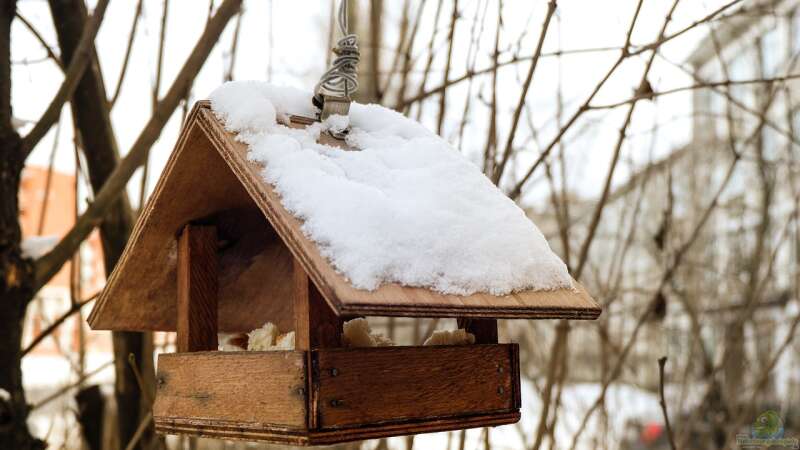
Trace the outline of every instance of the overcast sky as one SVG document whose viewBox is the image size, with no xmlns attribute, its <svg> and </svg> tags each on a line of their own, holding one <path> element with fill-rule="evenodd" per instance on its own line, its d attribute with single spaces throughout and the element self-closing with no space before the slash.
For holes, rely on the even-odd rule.
<svg viewBox="0 0 800 450">
<path fill-rule="evenodd" d="M 330 9 L 329 2 L 245 0 L 234 78 L 264 80 L 311 90 L 324 69 Z M 593 52 L 558 58 L 542 58 L 527 99 L 535 123 L 542 128 L 540 138 L 544 141 L 554 133 L 555 91 L 561 76 L 567 115 L 576 108 L 618 56 L 616 52 Z M 162 0 L 146 0 L 124 87 L 112 114 L 121 152 L 126 152 L 149 117 L 162 7 Z M 635 6 L 635 0 L 586 1 L 563 0 L 558 3 L 558 18 L 549 32 L 543 51 L 621 46 Z M 13 95 L 14 116 L 24 120 L 35 120 L 46 107 L 62 80 L 60 69 L 46 59 L 43 48 L 17 20 L 12 27 Z M 598 193 L 624 110 L 593 113 L 574 130 L 583 130 L 583 123 L 594 124 L 569 145 L 571 187 L 586 196 Z M 650 135 L 640 132 L 651 128 L 655 119 L 664 124 L 656 142 L 655 155 L 663 154 L 689 137 L 688 117 L 691 97 L 688 93 L 659 98 L 658 107 L 643 101 L 629 133 L 637 137 L 631 138 L 625 158 L 641 164 L 650 156 Z M 169 7 L 162 94 L 166 91 L 205 25 L 208 2 L 193 0 L 171 0 Z M 136 4 L 135 0 L 120 0 L 111 2 L 96 42 L 108 92 L 114 91 Z M 533 53 L 546 8 L 545 1 L 504 1 L 503 46 L 526 56 Z M 195 82 L 192 99 L 202 99 L 223 81 L 234 25 L 232 20 Z M 464 73 L 469 36 L 475 11 L 485 7 L 484 0 L 461 0 L 452 75 Z M 624 65 L 599 95 L 596 103 L 615 102 L 629 97 L 641 74 L 643 57 Z M 632 41 L 643 45 L 655 39 L 670 1 L 645 1 Z M 520 93 L 519 78 L 523 78 L 528 64 L 521 64 L 503 71 L 500 78 L 501 123 L 504 127 Z M 46 0 L 23 0 L 19 2 L 19 12 L 36 26 L 53 48 L 58 48 Z M 685 0 L 679 5 L 670 30 L 681 29 L 721 5 L 722 1 Z M 179 110 L 172 118 L 152 151 L 152 173 L 159 174 L 178 135 L 181 115 Z M 57 157 L 57 169 L 64 171 L 74 170 L 70 108 L 64 108 Z M 657 91 L 692 83 L 689 77 L 658 59 L 652 70 L 651 82 Z M 468 86 L 464 82 L 447 94 L 451 105 L 443 135 L 454 143 Z M 674 62 L 683 62 L 709 28 L 701 27 L 663 48 L 663 55 Z M 396 48 L 401 1 L 386 2 L 384 48 Z M 494 33 L 494 18 L 488 17 L 476 65 L 478 69 L 489 66 Z M 483 146 L 485 124 L 469 128 L 462 150 L 472 159 Z M 435 1 L 426 4 L 415 55 L 423 51 L 433 23 Z M 31 155 L 29 164 L 46 165 L 55 135 L 55 127 Z M 441 84 L 443 59 L 437 57 L 428 86 Z M 519 162 L 520 170 L 537 155 L 534 143 L 529 143 Z M 422 122 L 435 129 L 435 100 Z M 474 105 L 474 124 L 486 118 L 486 107 Z M 439 27 L 446 27 L 451 5 L 444 5 Z M 488 78 L 478 79 L 473 89 L 488 89 Z M 137 198 L 139 182 L 134 178 L 129 188 L 133 198 Z M 524 143 L 530 132 L 520 132 L 518 142 Z M 622 167 L 616 180 L 623 180 L 628 169 Z M 388 64 L 393 54 L 387 50 L 384 57 Z M 152 175 L 148 183 L 151 189 L 157 178 Z M 495 0 L 488 0 L 490 9 L 496 8 Z"/>
</svg>

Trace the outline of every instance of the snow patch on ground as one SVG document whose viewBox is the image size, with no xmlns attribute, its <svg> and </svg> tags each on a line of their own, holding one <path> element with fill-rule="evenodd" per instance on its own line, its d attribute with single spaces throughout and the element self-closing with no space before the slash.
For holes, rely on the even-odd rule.
<svg viewBox="0 0 800 450">
<path fill-rule="evenodd" d="M 514 202 L 497 189 L 476 167 L 434 133 L 394 111 L 375 105 L 351 104 L 347 143 L 361 151 L 347 151 L 316 143 L 320 133 L 331 127 L 340 128 L 344 122 L 340 117 L 299 131 L 277 123 L 292 114 L 314 117 L 310 93 L 254 81 L 225 83 L 209 96 L 216 115 L 249 146 L 249 158 L 264 165 L 262 177 L 274 187 L 286 209 L 304 222 L 302 231 L 317 244 L 324 257 L 357 288 L 372 290 L 385 283 L 431 288 L 444 293 L 465 295 L 483 291 L 498 295 L 527 289 L 548 290 L 573 287 L 564 263 L 552 251 L 540 231 Z"/>
<path fill-rule="evenodd" d="M 36 259 L 39 258 L 47 253 L 55 247 L 59 240 L 59 236 L 31 236 L 24 239 L 21 243 L 22 256 L 26 258 Z"/>
</svg>

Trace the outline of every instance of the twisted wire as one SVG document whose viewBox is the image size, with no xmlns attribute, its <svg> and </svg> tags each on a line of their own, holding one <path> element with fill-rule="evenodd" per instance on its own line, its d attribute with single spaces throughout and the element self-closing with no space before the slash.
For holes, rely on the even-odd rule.
<svg viewBox="0 0 800 450">
<path fill-rule="evenodd" d="M 343 37 L 339 39 L 333 51 L 336 55 L 331 66 L 322 76 L 314 91 L 319 97 L 321 94 L 348 97 L 357 91 L 358 87 L 357 65 L 360 59 L 360 53 L 358 47 L 358 40 L 356 34 L 348 34 L 347 11 L 347 0 L 341 0 L 338 16 L 338 26 Z"/>
</svg>

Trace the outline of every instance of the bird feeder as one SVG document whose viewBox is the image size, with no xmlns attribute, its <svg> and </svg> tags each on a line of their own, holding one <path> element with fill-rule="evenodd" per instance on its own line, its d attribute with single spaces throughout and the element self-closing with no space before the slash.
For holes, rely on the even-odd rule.
<svg viewBox="0 0 800 450">
<path fill-rule="evenodd" d="M 260 176 L 261 164 L 247 159 L 247 146 L 227 131 L 206 102 L 199 102 L 189 114 L 174 150 L 131 235 L 129 242 L 88 320 L 93 329 L 141 331 L 177 331 L 176 353 L 158 355 L 154 417 L 157 432 L 227 439 L 258 440 L 299 445 L 323 445 L 357 440 L 516 423 L 520 417 L 519 346 L 498 343 L 496 319 L 595 319 L 602 310 L 578 284 L 571 290 L 518 292 L 500 297 L 479 292 L 470 296 L 447 295 L 431 290 L 387 283 L 372 291 L 356 289 L 332 266 L 301 230 L 301 221 L 287 211 L 272 186 Z M 342 320 L 363 316 L 451 317 L 477 337 L 474 345 L 347 348 L 342 343 Z M 217 352 L 217 332 L 243 332 L 262 326 L 266 317 L 282 329 L 296 331 L 294 351 L 248 352 Z M 287 126 L 303 128 L 312 120 L 293 116 Z M 328 144 L 345 147 L 342 142 L 324 135 L 320 138 Z"/>
</svg>

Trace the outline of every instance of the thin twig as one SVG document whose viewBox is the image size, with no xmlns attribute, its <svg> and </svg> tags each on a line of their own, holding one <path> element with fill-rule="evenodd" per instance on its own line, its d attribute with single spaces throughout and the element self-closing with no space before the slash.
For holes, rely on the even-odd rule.
<svg viewBox="0 0 800 450">
<path fill-rule="evenodd" d="M 80 310 L 84 306 L 97 298 L 99 294 L 96 294 L 87 299 L 79 302 L 73 303 L 69 309 L 38 334 L 20 353 L 21 357 L 23 357 L 31 351 L 48 336 L 61 325 L 71 316 Z"/>
<path fill-rule="evenodd" d="M 492 176 L 492 181 L 497 185 L 502 177 L 509 159 L 512 152 L 512 146 L 530 85 L 538 63 L 550 23 L 557 6 L 556 0 L 549 0 L 547 7 L 547 11 L 536 48 L 525 80 L 512 118 L 511 127 L 507 137 L 505 146 L 501 161 L 497 166 Z"/>
<path fill-rule="evenodd" d="M 56 65 L 63 71 L 64 69 L 63 63 L 59 57 L 55 54 L 53 50 L 34 26 L 23 16 L 18 12 L 20 11 L 15 11 L 15 15 L 31 33 L 34 37 L 42 46 L 45 50 L 47 54 L 49 59 L 53 60 Z"/>
<path fill-rule="evenodd" d="M 92 371 L 85 374 L 76 381 L 68 385 L 63 387 L 54 393 L 35 404 L 31 406 L 30 410 L 32 411 L 36 410 L 67 393 L 71 390 L 83 384 L 86 380 L 99 373 L 110 366 L 115 362 L 111 360 L 102 364 Z"/>
<path fill-rule="evenodd" d="M 628 99 L 618 102 L 601 105 L 590 105 L 588 109 L 595 110 L 612 109 L 644 99 L 651 99 L 662 96 L 676 93 L 706 88 L 727 87 L 740 85 L 763 84 L 768 84 L 796 79 L 800 78 L 800 74 L 795 73 L 783 76 L 764 78 L 757 78 L 742 80 L 726 80 L 714 82 L 698 83 L 692 85 L 679 87 L 666 90 L 643 93 L 639 93 Z"/>
<path fill-rule="evenodd" d="M 500 54 L 499 47 L 500 33 L 503 26 L 502 11 L 503 5 L 502 0 L 497 0 L 497 20 L 495 33 L 494 48 L 492 55 L 494 69 L 492 70 L 489 127 L 483 153 L 483 173 L 489 177 L 494 171 L 494 167 L 496 159 L 497 137 L 497 110 L 498 106 L 497 97 L 498 59 Z"/>
<path fill-rule="evenodd" d="M 84 71 L 88 67 L 93 51 L 93 42 L 102 22 L 109 0 L 99 0 L 94 10 L 92 17 L 87 22 L 68 68 L 65 73 L 64 80 L 45 111 L 29 133 L 23 138 L 22 145 L 23 155 L 27 156 L 50 129 L 60 115 L 61 109 L 66 101 L 71 97 L 78 85 Z"/>
<path fill-rule="evenodd" d="M 59 144 L 59 140 L 61 128 L 61 120 L 59 119 L 57 123 L 49 158 L 45 182 L 44 191 L 40 212 L 39 220 L 37 228 L 37 236 L 43 236 L 49 204 L 51 187 L 56 155 Z"/>
<path fill-rule="evenodd" d="M 152 110 L 155 114 L 158 104 L 161 86 L 161 82 L 163 71 L 163 62 L 164 50 L 166 39 L 168 11 L 169 9 L 169 0 L 163 0 L 163 6 L 159 39 L 159 44 L 154 85 L 152 89 Z M 144 161 L 140 183 L 139 198 L 139 212 L 143 209 L 147 193 L 147 186 L 149 175 L 150 160 L 149 157 L 150 149 L 148 148 L 145 153 Z"/>
<path fill-rule="evenodd" d="M 527 62 L 532 60 L 534 56 L 515 56 L 499 63 L 496 59 L 492 65 L 478 70 L 469 71 L 434 88 L 419 91 L 415 96 L 407 98 L 403 97 L 399 98 L 397 103 L 395 109 L 403 109 L 437 94 L 446 89 L 475 77 L 493 73 L 498 69 L 515 64 Z M 577 49 L 541 53 L 540 58 L 583 53 L 600 53 L 616 51 L 620 51 L 621 47 L 597 47 L 599 48 Z"/>
<path fill-rule="evenodd" d="M 438 30 L 438 24 L 443 2 L 437 2 L 437 6 L 433 21 L 433 31 L 427 46 L 427 60 L 423 70 L 422 79 L 418 91 L 418 96 L 424 92 L 427 79 L 433 62 L 434 54 L 434 45 Z M 397 107 L 394 109 L 406 111 L 410 104 L 409 102 L 399 102 Z M 421 107 L 417 109 L 416 121 L 420 120 L 422 108 Z"/>
<path fill-rule="evenodd" d="M 35 282 L 32 290 L 36 291 L 55 275 L 64 263 L 102 219 L 106 211 L 116 200 L 125 187 L 131 176 L 142 163 L 146 153 L 158 137 L 167 121 L 173 113 L 186 93 L 229 20 L 238 11 L 242 0 L 226 0 L 220 6 L 200 37 L 167 93 L 159 102 L 157 108 L 126 155 L 118 164 L 92 202 L 72 228 L 53 249 L 35 262 Z"/>
<path fill-rule="evenodd" d="M 458 0 L 454 0 L 448 37 L 448 51 L 445 64 L 444 75 L 443 75 L 445 83 L 449 76 L 452 60 L 452 55 L 454 44 L 454 34 L 457 21 L 459 16 L 458 9 Z M 441 91 L 439 101 L 439 113 L 437 123 L 437 134 L 442 135 L 444 119 L 446 110 L 446 89 Z"/>
<path fill-rule="evenodd" d="M 152 406 L 154 401 L 145 383 L 138 366 L 135 355 L 133 353 L 129 353 L 128 358 L 128 362 L 133 372 L 138 385 L 140 391 L 145 398 L 149 406 Z"/>
<path fill-rule="evenodd" d="M 147 415 L 142 419 L 130 441 L 126 446 L 125 450 L 133 450 L 136 446 L 142 437 L 145 431 L 153 419 L 153 414 L 152 410 L 148 411 Z"/>
<path fill-rule="evenodd" d="M 513 199 L 518 198 L 521 193 L 523 187 L 527 182 L 541 163 L 543 159 L 547 158 L 554 147 L 582 114 L 589 110 L 589 105 L 601 88 L 607 82 L 610 77 L 622 63 L 626 59 L 640 54 L 647 50 L 659 48 L 662 45 L 690 30 L 710 21 L 734 5 L 742 0 L 734 0 L 721 7 L 699 20 L 694 22 L 680 31 L 661 38 L 648 45 L 641 47 L 634 51 L 630 51 L 624 47 L 620 56 L 601 80 L 586 100 L 570 118 L 558 132 L 549 145 L 545 148 L 529 170 L 525 174 L 515 185 L 508 194 Z M 632 27 L 629 31 L 628 36 L 632 35 L 631 34 Z M 629 36 L 625 41 L 630 42 Z"/>
<path fill-rule="evenodd" d="M 238 51 L 238 44 L 241 26 L 243 11 L 240 10 L 237 16 L 234 32 L 229 53 L 229 63 L 226 72 L 225 77 L 225 81 L 232 81 L 234 77 L 234 71 L 236 59 Z"/>
<path fill-rule="evenodd" d="M 138 0 L 127 44 L 123 62 L 113 96 L 109 101 L 109 109 L 112 109 L 116 102 L 120 94 L 121 90 L 127 70 L 138 25 L 142 10 L 143 0 Z"/>
<path fill-rule="evenodd" d="M 667 358 L 666 356 L 659 358 L 658 362 L 659 368 L 659 387 L 660 403 L 665 423 L 666 431 L 671 449 L 676 450 L 674 435 L 671 426 L 667 409 L 664 392 L 665 379 L 664 375 Z"/>
</svg>

